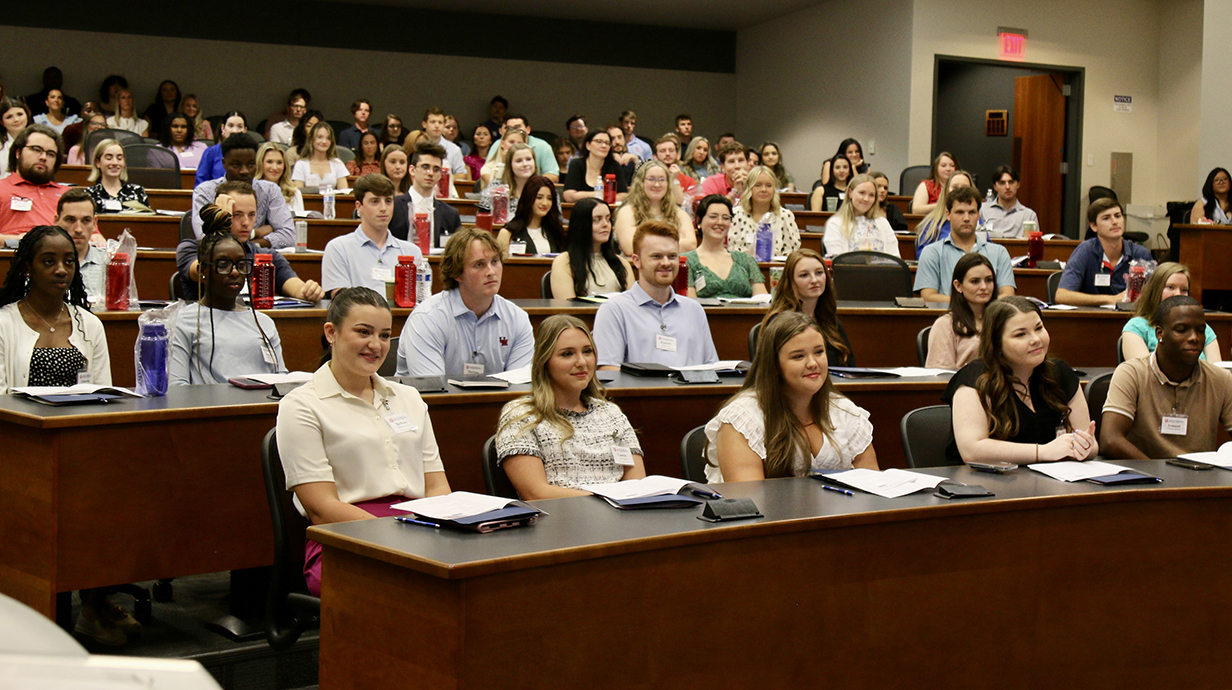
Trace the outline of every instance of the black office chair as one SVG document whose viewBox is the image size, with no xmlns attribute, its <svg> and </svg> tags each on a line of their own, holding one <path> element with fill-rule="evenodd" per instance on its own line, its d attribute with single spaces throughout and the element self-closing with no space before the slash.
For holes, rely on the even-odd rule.
<svg viewBox="0 0 1232 690">
<path fill-rule="evenodd" d="M 927 326 L 918 332 L 916 339 L 916 348 L 920 366 L 923 367 L 927 366 L 926 361 L 927 361 L 929 338 L 932 326 Z"/>
<path fill-rule="evenodd" d="M 762 324 L 759 322 L 750 329 L 748 337 L 749 361 L 753 361 L 755 358 L 757 342 L 759 337 L 760 329 Z"/>
<path fill-rule="evenodd" d="M 906 167 L 900 174 L 899 195 L 912 196 L 919 184 L 931 174 L 931 165 L 919 165 Z"/>
<path fill-rule="evenodd" d="M 541 295 L 541 299 L 553 299 L 553 294 L 551 284 L 551 271 L 549 270 L 543 274 L 540 281 Z"/>
<path fill-rule="evenodd" d="M 1049 304 L 1056 304 L 1056 293 L 1063 273 L 1062 271 L 1058 271 L 1049 275 L 1046 281 L 1046 287 L 1047 297 Z"/>
<path fill-rule="evenodd" d="M 841 291 L 842 299 L 858 301 L 892 301 L 897 297 L 912 297 L 912 273 L 904 260 L 897 256 L 873 251 L 856 251 L 833 256 L 831 267 L 835 288 Z"/>
<path fill-rule="evenodd" d="M 195 231 L 192 226 L 192 211 L 190 208 L 181 218 L 179 228 L 179 237 L 180 241 L 191 239 L 196 239 Z"/>
<path fill-rule="evenodd" d="M 954 464 L 946 457 L 946 449 L 952 438 L 952 417 L 951 408 L 945 404 L 914 409 L 903 416 L 900 425 L 900 430 L 904 453 L 908 467 L 913 469 L 917 468 L 950 466 Z"/>
<path fill-rule="evenodd" d="M 182 189 L 179 160 L 176 154 L 167 148 L 143 143 L 124 143 L 125 160 L 129 182 L 151 189 Z"/>
<path fill-rule="evenodd" d="M 1107 372 L 1089 380 L 1084 390 L 1090 416 L 1096 425 L 1095 438 L 1099 439 L 1100 430 L 1102 419 L 1102 410 L 1107 397 L 1113 372 Z"/>
<path fill-rule="evenodd" d="M 180 275 L 178 271 L 171 274 L 169 281 L 169 299 L 173 301 L 185 299 L 185 296 L 180 279 Z"/>
<path fill-rule="evenodd" d="M 705 453 L 707 445 L 707 439 L 705 433 L 705 425 L 690 430 L 683 438 L 680 445 L 680 460 L 682 477 L 690 481 L 706 483 L 705 469 L 707 464 Z"/>
<path fill-rule="evenodd" d="M 88 134 L 85 139 L 84 151 L 84 159 L 87 165 L 92 164 L 95 146 L 100 142 L 107 139 L 114 139 L 124 146 L 129 144 L 144 143 L 144 138 L 130 131 L 117 129 L 105 128 Z"/>
<path fill-rule="evenodd" d="M 263 439 L 261 459 L 274 536 L 274 561 L 266 600 L 265 621 L 267 643 L 275 650 L 284 650 L 292 646 L 304 631 L 319 626 L 320 599 L 309 594 L 303 573 L 305 532 L 310 523 L 306 518 L 302 517 L 292 502 L 293 492 L 286 490 L 286 479 L 277 448 L 276 429 L 271 429 Z"/>
<path fill-rule="evenodd" d="M 512 499 L 520 499 L 519 495 L 503 469 L 499 464 L 495 444 L 495 436 L 491 436 L 485 443 L 483 449 L 482 465 L 486 491 L 489 495 Z"/>
<path fill-rule="evenodd" d="M 213 134 L 215 143 L 221 142 L 222 126 L 225 121 L 225 115 L 206 116 L 205 120 L 209 123 L 212 134 Z"/>
<path fill-rule="evenodd" d="M 382 377 L 392 377 L 396 375 L 397 361 L 397 353 L 399 345 L 399 337 L 390 337 L 388 354 L 378 370 L 378 375 Z"/>
<path fill-rule="evenodd" d="M 1117 364 L 1119 365 L 1125 361 L 1125 357 L 1123 351 L 1125 335 L 1123 332 L 1118 338 L 1116 345 L 1116 350 Z"/>
</svg>

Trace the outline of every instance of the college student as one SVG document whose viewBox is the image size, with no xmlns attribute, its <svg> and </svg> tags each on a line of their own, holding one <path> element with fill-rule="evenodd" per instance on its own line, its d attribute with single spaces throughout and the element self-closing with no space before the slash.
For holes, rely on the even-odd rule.
<svg viewBox="0 0 1232 690">
<path fill-rule="evenodd" d="M 424 137 L 430 143 L 442 147 L 446 153 L 443 159 L 442 166 L 452 174 L 454 179 L 465 180 L 470 179 L 468 166 L 464 163 L 464 155 L 460 147 L 452 141 L 443 136 L 446 122 L 446 116 L 440 108 L 432 107 L 425 112 L 424 118 L 421 124 Z M 510 116 L 506 119 L 506 123 L 514 117 Z"/>
<path fill-rule="evenodd" d="M 400 256 L 413 256 L 417 266 L 423 257 L 420 248 L 412 242 L 396 238 L 388 230 L 394 204 L 395 190 L 391 181 L 378 174 L 367 174 L 357 180 L 354 188 L 355 208 L 360 220 L 358 227 L 353 232 L 333 238 L 327 243 L 322 260 L 322 289 L 331 296 L 346 287 L 364 286 L 385 295 L 388 283 L 393 283 Z"/>
<path fill-rule="evenodd" d="M 889 190 L 889 181 L 887 176 L 879 171 L 870 173 L 877 188 L 877 204 L 873 214 L 878 218 L 885 218 L 893 231 L 907 231 L 908 227 L 905 217 L 897 204 L 888 202 Z"/>
<path fill-rule="evenodd" d="M 950 232 L 945 238 L 926 247 L 920 257 L 913 288 L 927 302 L 948 302 L 952 286 L 951 276 L 955 265 L 962 256 L 972 252 L 987 256 L 994 267 L 998 296 L 1013 295 L 1016 291 L 1016 284 L 1010 257 L 1007 250 L 1001 245 L 992 243 L 976 235 L 980 198 L 975 189 L 970 187 L 961 187 L 951 191 L 945 199 Z"/>
<path fill-rule="evenodd" d="M 214 140 L 214 135 L 210 123 L 203 117 L 197 96 L 193 94 L 186 94 L 183 98 L 181 104 L 182 111 L 189 117 L 193 124 L 194 130 L 194 137 L 199 140 Z"/>
<path fill-rule="evenodd" d="M 381 174 L 390 179 L 399 195 L 405 194 L 409 191 L 412 179 L 408 173 L 409 167 L 409 160 L 407 152 L 402 146 L 395 144 L 388 144 L 381 151 Z"/>
<path fill-rule="evenodd" d="M 196 169 L 199 165 L 201 159 L 208 147 L 205 143 L 194 139 L 192 123 L 185 113 L 175 112 L 163 118 L 159 136 L 160 145 L 176 153 L 180 169 Z"/>
<path fill-rule="evenodd" d="M 171 335 L 168 373 L 170 385 L 225 384 L 231 378 L 263 373 L 286 373 L 279 336 L 273 319 L 251 307 L 244 309 L 238 305 L 238 298 L 252 271 L 253 263 L 240 240 L 232 234 L 232 215 L 218 206 L 210 204 L 203 212 L 204 236 L 198 245 L 199 272 L 198 289 L 200 297 L 195 305 L 179 310 Z"/>
<path fill-rule="evenodd" d="M 318 122 L 312 129 L 306 144 L 299 152 L 299 158 L 294 165 L 291 178 L 297 187 L 320 189 L 330 187 L 336 190 L 344 188 L 348 185 L 347 179 L 350 174 L 346 166 L 338 156 L 332 127 L 326 122 Z"/>
<path fill-rule="evenodd" d="M 820 181 L 822 185 L 830 184 L 834 160 L 841 158 L 847 160 L 852 177 L 869 172 L 869 166 L 863 159 L 862 147 L 856 139 L 848 138 L 841 142 L 834 156 L 824 161 L 820 176 Z"/>
<path fill-rule="evenodd" d="M 539 255 L 563 252 L 566 245 L 566 230 L 552 180 L 542 176 L 533 176 L 525 182 L 515 216 L 499 231 L 498 242 L 509 254 L 520 254 Z"/>
<path fill-rule="evenodd" d="M 129 89 L 123 88 L 118 95 L 118 104 L 113 115 L 107 118 L 108 126 L 113 129 L 129 131 L 142 137 L 147 136 L 150 130 L 150 123 L 143 118 L 138 116 L 136 112 L 133 93 Z"/>
<path fill-rule="evenodd" d="M 277 144 L 292 145 L 294 130 L 306 113 L 311 97 L 307 90 L 297 88 L 292 91 L 288 98 L 284 119 L 269 127 L 269 141 Z"/>
<path fill-rule="evenodd" d="M 379 142 L 382 148 L 389 145 L 402 145 L 408 135 L 401 117 L 391 113 L 386 116 L 384 124 L 380 127 L 379 138 Z"/>
<path fill-rule="evenodd" d="M 369 122 L 372 110 L 371 103 L 366 99 L 361 98 L 354 101 L 350 108 L 353 120 L 353 124 L 337 134 L 337 145 L 343 146 L 353 150 L 358 147 L 361 135 L 369 131 Z M 331 126 L 330 132 L 332 141 L 334 133 Z M 310 133 L 311 138 L 316 133 Z"/>
<path fill-rule="evenodd" d="M 414 216 L 418 213 L 428 213 L 432 233 L 430 247 L 443 247 L 450 234 L 456 232 L 461 226 L 460 213 L 451 205 L 435 198 L 435 190 L 445 164 L 445 150 L 439 145 L 421 141 L 415 144 L 410 157 L 410 186 L 407 192 L 396 197 L 393 213 L 389 228 L 395 237 L 416 243 Z"/>
<path fill-rule="evenodd" d="M 734 207 L 733 224 L 728 243 L 729 249 L 755 256 L 757 249 L 757 233 L 761 222 L 769 222 L 772 238 L 772 257 L 786 256 L 801 246 L 799 229 L 793 212 L 782 205 L 773 172 L 769 167 L 757 166 L 748 173 Z"/>
<path fill-rule="evenodd" d="M 59 135 L 48 126 L 34 124 L 24 129 L 14 139 L 8 152 L 9 175 L 0 180 L 0 235 L 21 236 L 35 226 L 52 224 L 58 200 L 67 189 L 54 181 L 63 159 L 62 143 Z"/>
<path fill-rule="evenodd" d="M 1232 372 L 1201 359 L 1207 327 L 1201 303 L 1186 295 L 1175 295 L 1162 301 L 1155 312 L 1157 347 L 1150 356 L 1124 361 L 1114 372 L 1103 411 L 1100 439 L 1105 455 L 1112 458 L 1146 459 L 1151 458 L 1173 458 L 1185 453 L 1217 450 L 1219 430 L 1232 430 Z"/>
<path fill-rule="evenodd" d="M 480 124 L 473 131 L 472 140 L 473 148 L 469 155 L 464 156 L 464 163 L 467 165 L 470 179 L 479 181 L 481 170 L 486 162 L 494 140 L 493 132 L 485 125 Z"/>
<path fill-rule="evenodd" d="M 499 295 L 503 267 L 501 249 L 492 233 L 469 226 L 452 235 L 446 245 L 440 266 L 440 274 L 444 289 L 416 307 L 408 319 L 402 332 L 397 355 L 397 375 L 462 377 L 490 375 L 529 365 L 533 356 L 534 338 L 528 315 L 524 310 Z"/>
<path fill-rule="evenodd" d="M 942 401 L 952 406 L 953 439 L 946 450 L 950 462 L 1008 462 L 1022 465 L 1071 459 L 1084 460 L 1097 456 L 1100 447 L 1094 436 L 1095 429 L 1077 373 L 1065 362 L 1048 356 L 1050 340 L 1038 307 L 1028 299 L 1013 295 L 996 300 L 985 308 L 979 358 L 964 366 L 949 382 Z"/>
<path fill-rule="evenodd" d="M 1067 262 L 1056 292 L 1056 303 L 1083 306 L 1095 306 L 1125 301 L 1126 281 L 1131 261 L 1152 261 L 1153 257 L 1148 249 L 1124 238 L 1124 210 L 1116 199 L 1102 198 L 1090 204 L 1087 215 L 1089 226 L 1096 233 L 1095 237 L 1083 241 L 1075 248 Z"/>
<path fill-rule="evenodd" d="M 113 139 L 107 139 L 98 143 L 95 147 L 92 159 L 92 165 L 88 181 L 96 183 L 86 189 L 98 206 L 99 212 L 105 214 L 131 212 L 135 210 L 124 206 L 127 202 L 132 202 L 148 208 L 148 200 L 144 187 L 128 182 L 124 148 L 119 142 Z"/>
<path fill-rule="evenodd" d="M 1156 327 L 1160 325 L 1156 320 L 1156 312 L 1161 301 L 1176 295 L 1189 295 L 1191 280 L 1188 268 L 1178 263 L 1166 262 L 1158 266 L 1146 284 L 1136 303 L 1135 316 L 1128 321 L 1123 328 L 1121 338 L 1124 360 L 1143 358 L 1156 350 L 1158 343 Z M 1220 349 L 1215 333 L 1208 324 L 1205 329 L 1202 358 L 1215 364 L 1221 361 Z"/>
<path fill-rule="evenodd" d="M 771 321 L 760 335 L 757 350 L 740 392 L 728 401 L 706 425 L 707 482 L 732 482 L 807 475 L 811 470 L 863 468 L 879 470 L 873 443 L 873 428 L 869 413 L 838 392 L 830 379 L 825 338 L 816 322 L 806 314 L 787 311 Z"/>
<path fill-rule="evenodd" d="M 697 228 L 701 236 L 699 248 L 685 253 L 689 273 L 688 296 L 696 298 L 744 298 L 767 293 L 765 280 L 755 259 L 747 252 L 730 250 L 725 246 L 732 223 L 732 206 L 730 200 L 720 195 L 709 195 L 699 200 L 696 211 Z"/>
<path fill-rule="evenodd" d="M 638 280 L 630 289 L 605 301 L 596 312 L 594 334 L 599 350 L 600 368 L 617 369 L 623 362 L 664 364 L 670 366 L 686 366 L 716 363 L 718 359 L 705 312 L 696 301 L 676 294 L 672 286 L 679 270 L 679 241 L 677 228 L 663 221 L 647 221 L 638 228 L 633 239 L 633 264 L 638 270 Z"/>
<path fill-rule="evenodd" d="M 1232 187 L 1232 176 L 1226 168 L 1218 167 L 1210 171 L 1202 188 L 1202 197 L 1195 202 L 1190 214 L 1190 223 L 1195 224 L 1206 222 L 1227 225 L 1232 224 L 1232 202 L 1229 192 Z"/>
<path fill-rule="evenodd" d="M 809 209 L 816 212 L 828 211 L 827 199 L 834 199 L 836 210 L 843 205 L 852 178 L 856 176 L 848 159 L 844 157 L 836 157 L 830 161 L 831 174 L 828 182 L 821 184 L 819 180 L 814 186 L 809 198 Z"/>
<path fill-rule="evenodd" d="M 775 177 L 776 185 L 779 191 L 796 192 L 794 177 L 786 169 L 782 161 L 781 151 L 779 145 L 771 140 L 762 144 L 759 150 L 759 155 L 762 165 L 771 169 Z"/>
<path fill-rule="evenodd" d="M 917 260 L 922 254 L 924 249 L 929 245 L 946 238 L 950 232 L 950 223 L 948 217 L 947 196 L 955 189 L 962 187 L 974 188 L 973 181 L 969 174 L 963 171 L 954 171 L 943 186 L 936 205 L 920 222 L 917 227 L 915 247 Z M 977 226 L 979 219 L 977 214 Z"/>
<path fill-rule="evenodd" d="M 1020 175 L 1013 167 L 1004 165 L 998 167 L 994 174 L 995 199 L 984 203 L 981 209 L 981 215 L 985 221 L 985 227 L 990 237 L 1005 238 L 1026 238 L 1024 223 L 1034 222 L 1038 231 L 1038 218 L 1036 212 L 1022 204 L 1017 198 L 1020 182 Z"/>
<path fill-rule="evenodd" d="M 637 156 L 640 161 L 649 160 L 654 155 L 650 144 L 636 136 L 634 132 L 637 120 L 636 112 L 627 109 L 620 114 L 619 122 L 624 134 L 626 150 Z"/>
<path fill-rule="evenodd" d="M 193 191 L 192 220 L 194 232 L 198 239 L 203 237 L 201 210 L 214 201 L 219 185 L 229 181 L 247 182 L 252 186 L 257 203 L 253 241 L 261 246 L 282 249 L 295 246 L 294 217 L 278 185 L 263 179 L 253 179 L 257 171 L 257 143 L 244 132 L 229 136 L 222 144 L 222 163 L 224 171 L 222 176 L 199 184 Z"/>
<path fill-rule="evenodd" d="M 995 273 L 992 264 L 986 256 L 978 253 L 969 253 L 960 258 L 955 265 L 952 276 L 952 291 L 949 310 L 935 321 L 930 329 L 925 367 L 957 370 L 979 356 L 980 336 L 985 308 L 989 303 L 997 298 Z"/>
<path fill-rule="evenodd" d="M 509 146 L 503 157 L 504 165 L 500 178 L 509 190 L 509 213 L 515 216 L 520 198 L 527 180 L 538 175 L 533 149 L 524 144 L 516 143 Z"/>
<path fill-rule="evenodd" d="M 590 198 L 577 202 L 571 214 L 570 227 L 577 230 L 566 235 L 564 251 L 552 260 L 550 279 L 553 299 L 570 299 L 574 297 L 621 292 L 633 286 L 634 274 L 632 267 L 620 253 L 612 235 L 611 208 L 601 200 Z M 589 236 L 581 229 L 591 227 Z"/>
<path fill-rule="evenodd" d="M 102 302 L 105 298 L 105 282 L 106 268 L 109 258 L 106 248 L 91 245 L 91 238 L 96 234 L 97 204 L 85 189 L 75 188 L 65 192 L 59 199 L 54 224 L 65 230 L 72 240 L 77 251 L 77 269 L 81 276 L 89 302 L 93 304 Z"/>
<path fill-rule="evenodd" d="M 675 202 L 672 190 L 672 176 L 669 167 L 660 161 L 653 159 L 642 164 L 634 175 L 629 188 L 629 193 L 616 213 L 615 230 L 620 249 L 627 255 L 632 255 L 632 240 L 637 227 L 649 220 L 662 220 L 676 228 L 681 238 L 681 251 L 690 251 L 696 248 L 697 242 L 688 214 Z"/>
<path fill-rule="evenodd" d="M 743 191 L 748 174 L 748 163 L 744 145 L 734 141 L 725 145 L 721 145 L 718 150 L 718 157 L 722 174 L 709 175 L 702 184 L 702 194 L 722 194 L 735 201 L 738 194 Z"/>
<path fill-rule="evenodd" d="M 532 500 L 590 494 L 581 487 L 646 477 L 640 444 L 631 424 L 617 405 L 605 398 L 605 390 L 596 377 L 597 354 L 594 340 L 583 322 L 574 316 L 559 314 L 547 317 L 539 327 L 531 369 L 532 394 L 515 399 L 503 406 L 496 436 L 496 450 L 501 466 L 522 498 Z"/>
<path fill-rule="evenodd" d="M 817 251 L 805 248 L 789 254 L 784 266 L 782 277 L 775 291 L 767 313 L 762 322 L 762 328 L 783 312 L 798 311 L 810 316 L 817 322 L 826 341 L 827 360 L 833 366 L 855 366 L 854 352 L 837 313 L 837 297 L 829 267 Z"/>
<path fill-rule="evenodd" d="M 948 152 L 941 152 L 934 160 L 930 169 L 930 175 L 918 185 L 914 192 L 911 207 L 913 214 L 925 214 L 932 210 L 939 202 L 940 194 L 951 174 L 959 169 L 959 165 L 955 157 Z"/>
<path fill-rule="evenodd" d="M 500 125 L 498 139 L 502 137 L 511 131 L 520 130 L 526 137 L 525 143 L 534 150 L 537 168 L 540 174 L 547 177 L 555 182 L 560 180 L 560 170 L 557 163 L 550 143 L 539 138 L 531 135 L 532 131 L 529 121 L 524 115 L 516 114 L 505 115 L 504 122 Z M 494 159 L 497 154 L 494 150 L 489 149 L 486 160 L 490 161 Z"/>
<path fill-rule="evenodd" d="M 10 167 L 9 159 L 11 150 L 16 139 L 27 127 L 33 123 L 29 108 L 22 101 L 0 100 L 0 122 L 2 126 L 0 130 L 0 177 L 11 171 L 16 167 Z M 42 125 L 48 131 L 54 133 L 58 138 L 59 134 L 53 128 Z"/>
<path fill-rule="evenodd" d="M 353 160 L 345 162 L 345 166 L 350 176 L 357 177 L 366 174 L 380 172 L 380 145 L 377 134 L 370 130 L 363 134 Z"/>
<path fill-rule="evenodd" d="M 257 168 L 259 172 L 259 179 L 275 184 L 281 192 L 284 200 L 293 214 L 298 217 L 306 215 L 302 193 L 290 180 L 290 169 L 286 164 L 286 155 L 282 148 L 271 142 L 264 142 L 257 150 Z"/>
<path fill-rule="evenodd" d="M 827 220 L 823 242 L 827 255 L 833 256 L 856 251 L 872 251 L 899 256 L 898 242 L 887 220 L 876 215 L 877 203 L 877 187 L 872 177 L 865 173 L 855 177 L 848 186 L 847 199 L 837 212 Z"/>
<path fill-rule="evenodd" d="M 564 181 L 563 197 L 566 202 L 576 202 L 588 197 L 604 198 L 602 192 L 596 192 L 596 184 L 602 189 L 606 175 L 614 175 L 616 184 L 616 201 L 623 201 L 627 195 L 627 184 L 613 155 L 611 135 L 605 130 L 595 128 L 588 133 L 579 152 L 579 156 L 571 161 Z"/>
<path fill-rule="evenodd" d="M 80 132 L 79 143 L 72 145 L 69 149 L 66 164 L 71 165 L 88 165 L 89 161 L 85 160 L 85 142 L 89 134 L 107 127 L 104 114 L 92 111 L 85 115 L 85 125 Z M 7 146 L 0 148 L 0 153 L 3 157 L 0 161 L 0 175 L 7 169 Z M 93 108 L 93 102 L 87 104 L 88 108 Z"/>
<path fill-rule="evenodd" d="M 447 494 L 450 490 L 426 405 L 415 389 L 381 377 L 378 372 L 388 354 L 393 321 L 385 297 L 364 287 L 343 289 L 331 302 L 322 338 L 327 342 L 326 360 L 307 383 L 288 394 L 279 403 L 276 434 L 287 487 L 295 492 L 296 508 L 315 525 L 405 514 L 389 507 L 408 499 Z M 321 594 L 321 545 L 306 539 L 304 571 L 310 593 Z"/>
<path fill-rule="evenodd" d="M 34 116 L 34 122 L 47 125 L 62 135 L 65 127 L 80 121 L 80 117 L 75 114 L 66 113 L 63 93 L 58 89 L 52 89 L 48 94 L 45 100 L 45 112 Z"/>
<path fill-rule="evenodd" d="M 701 184 L 708 177 L 722 172 L 716 162 L 710 155 L 710 143 L 706 138 L 698 136 L 692 139 L 687 147 L 682 166 L 684 173 Z"/>
<path fill-rule="evenodd" d="M 247 132 L 247 119 L 241 111 L 230 111 L 224 116 L 218 137 L 218 142 L 206 149 L 199 161 L 195 178 L 195 185 L 199 186 L 204 183 L 224 176 L 225 170 L 222 159 L 223 155 L 222 144 L 231 137 L 237 134 L 243 134 Z M 256 146 L 255 141 L 249 137 L 249 141 L 253 142 L 254 152 Z"/>
</svg>

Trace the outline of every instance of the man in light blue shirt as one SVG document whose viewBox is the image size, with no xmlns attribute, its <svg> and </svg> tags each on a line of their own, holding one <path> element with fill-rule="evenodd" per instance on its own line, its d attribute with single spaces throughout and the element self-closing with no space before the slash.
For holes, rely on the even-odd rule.
<svg viewBox="0 0 1232 690">
<path fill-rule="evenodd" d="M 524 115 L 514 114 L 506 116 L 504 123 L 500 129 L 501 137 L 505 132 L 515 129 L 522 129 L 527 135 L 527 143 L 534 153 L 539 175 L 547 177 L 554 182 L 560 182 L 560 168 L 551 145 L 547 142 L 537 137 L 532 136 L 529 122 Z M 494 160 L 503 153 L 501 146 L 491 146 L 487 160 L 490 161 Z"/>
<path fill-rule="evenodd" d="M 254 178 L 257 168 L 256 156 L 257 144 L 246 132 L 232 135 L 221 143 L 224 177 L 203 182 L 194 189 L 192 199 L 191 222 L 196 237 L 200 239 L 202 235 L 201 209 L 215 201 L 218 186 L 227 181 L 249 182 L 253 189 L 257 203 L 255 227 L 253 240 L 258 246 L 283 249 L 295 246 L 294 216 L 287 204 L 278 185 L 268 181 Z"/>
<path fill-rule="evenodd" d="M 90 239 L 97 232 L 96 228 L 97 206 L 93 199 L 84 189 L 74 188 L 65 192 L 58 200 L 57 211 L 53 224 L 63 228 L 70 236 L 78 253 L 78 265 L 89 302 L 93 304 L 102 302 L 105 297 L 105 273 L 109 258 L 106 249 L 91 245 Z"/>
<path fill-rule="evenodd" d="M 618 369 L 622 363 L 654 363 L 670 366 L 685 366 L 714 363 L 719 360 L 704 310 L 697 301 L 676 294 L 672 287 L 679 269 L 679 235 L 674 226 L 661 221 L 647 221 L 638 226 L 633 239 L 633 265 L 639 270 L 639 279 L 631 289 L 609 299 L 599 307 L 595 317 L 593 334 L 598 353 L 597 361 L 600 369 Z"/>
<path fill-rule="evenodd" d="M 381 294 L 386 294 L 386 284 L 395 282 L 395 271 L 400 255 L 415 256 L 417 266 L 422 257 L 422 251 L 413 243 L 393 237 L 388 228 L 393 214 L 395 187 L 389 179 L 377 173 L 370 173 L 360 177 L 355 184 L 356 207 L 361 221 L 359 227 L 352 233 L 334 238 L 327 243 L 322 260 L 322 286 L 331 299 L 337 291 L 347 287 L 368 287 Z"/>
<path fill-rule="evenodd" d="M 975 230 L 977 226 L 981 200 L 977 191 L 970 187 L 960 187 L 951 190 L 946 200 L 947 216 L 951 229 L 949 236 L 926 246 L 919 260 L 913 289 L 927 302 L 949 302 L 952 288 L 952 276 L 954 268 L 960 258 L 970 252 L 977 252 L 986 256 L 993 265 L 996 280 L 998 297 L 1016 294 L 1016 284 L 1009 252 L 1000 245 L 977 238 Z"/>
<path fill-rule="evenodd" d="M 397 356 L 397 375 L 402 376 L 445 376 L 451 378 L 487 375 L 529 366 L 533 359 L 534 337 L 529 318 L 525 311 L 498 295 L 502 274 L 501 250 L 490 232 L 471 227 L 455 233 L 446 244 L 440 269 L 445 290 L 431 297 L 412 312 L 401 334 Z"/>
<path fill-rule="evenodd" d="M 453 180 L 470 180 L 469 170 L 464 162 L 464 156 L 460 147 L 442 136 L 445 127 L 446 117 L 444 111 L 436 107 L 430 107 L 425 113 L 421 125 L 423 133 L 428 142 L 441 146 L 445 150 L 445 154 L 443 158 L 444 168 L 450 172 Z"/>
<path fill-rule="evenodd" d="M 642 161 L 646 161 L 653 157 L 654 151 L 649 143 L 637 137 L 634 133 L 637 117 L 634 111 L 629 110 L 622 112 L 620 118 L 620 126 L 624 131 L 626 142 L 626 150 L 635 155 Z"/>
</svg>

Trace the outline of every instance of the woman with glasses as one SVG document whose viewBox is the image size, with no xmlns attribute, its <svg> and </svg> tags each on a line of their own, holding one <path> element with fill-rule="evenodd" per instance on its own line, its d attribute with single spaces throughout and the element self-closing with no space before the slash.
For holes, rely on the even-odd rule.
<svg viewBox="0 0 1232 690">
<path fill-rule="evenodd" d="M 658 160 L 651 160 L 642 164 L 633 176 L 627 197 L 616 213 L 614 229 L 621 250 L 627 255 L 633 255 L 633 237 L 637 227 L 647 220 L 662 220 L 674 226 L 680 237 L 680 252 L 689 252 L 697 247 L 696 233 L 692 231 L 691 222 L 686 212 L 674 203 L 671 180 L 672 176 L 668 167 Z"/>
<path fill-rule="evenodd" d="M 610 174 L 615 176 L 617 193 L 615 201 L 623 201 L 627 195 L 627 188 L 619 166 L 612 152 L 612 137 L 606 130 L 594 129 L 588 133 L 583 143 L 579 157 L 571 160 L 564 183 L 563 197 L 566 202 L 576 202 L 588 197 L 603 198 L 602 192 L 596 193 L 596 184 L 602 185 L 605 175 Z"/>
<path fill-rule="evenodd" d="M 732 225 L 733 215 L 731 201 L 722 195 L 712 194 L 700 199 L 696 213 L 697 230 L 702 234 L 699 248 L 684 254 L 688 267 L 688 296 L 696 298 L 744 298 L 767 293 L 764 277 L 754 257 L 747 253 L 730 251 L 726 246 L 728 232 Z"/>
</svg>

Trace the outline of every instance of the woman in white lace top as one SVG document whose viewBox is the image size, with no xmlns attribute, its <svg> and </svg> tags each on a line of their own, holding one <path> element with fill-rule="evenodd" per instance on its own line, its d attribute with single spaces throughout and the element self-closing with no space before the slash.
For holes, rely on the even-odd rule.
<svg viewBox="0 0 1232 690">
<path fill-rule="evenodd" d="M 731 399 L 706 426 L 707 482 L 743 481 L 806 475 L 809 470 L 865 468 L 878 469 L 869 413 L 838 393 L 829 378 L 824 337 L 813 318 L 800 312 L 784 312 L 768 323 L 760 334 L 757 351 L 741 392 Z"/>
<path fill-rule="evenodd" d="M 620 408 L 604 397 L 604 389 L 595 377 L 597 353 L 591 334 L 583 322 L 572 316 L 560 314 L 547 317 L 539 327 L 531 370 L 532 394 L 509 402 L 503 407 L 496 437 L 497 457 L 520 496 L 528 500 L 589 494 L 581 486 L 645 477 L 642 450 L 634 430 Z"/>
</svg>

